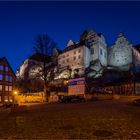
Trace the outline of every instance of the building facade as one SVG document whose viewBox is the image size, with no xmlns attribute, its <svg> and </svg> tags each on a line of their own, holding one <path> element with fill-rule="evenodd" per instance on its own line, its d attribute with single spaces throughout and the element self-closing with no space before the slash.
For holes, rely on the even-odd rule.
<svg viewBox="0 0 140 140">
<path fill-rule="evenodd" d="M 2 58 L 0 58 L 0 101 L 1 103 L 5 102 L 9 102 L 12 101 L 13 94 L 13 90 L 14 84 L 16 77 L 13 71 L 6 58 L 4 57 Z"/>
<path fill-rule="evenodd" d="M 78 74 L 80 77 L 84 75 L 85 64 L 87 60 L 87 59 L 88 58 L 84 57 L 87 53 L 86 52 L 86 46 L 84 45 L 82 45 L 78 43 L 75 44 L 70 40 L 67 45 L 67 46 L 63 51 L 58 57 L 58 65 L 60 73 L 59 78 L 65 78 L 74 77 L 74 75 Z M 69 72 L 67 70 L 71 71 L 70 72 L 70 75 Z"/>
</svg>

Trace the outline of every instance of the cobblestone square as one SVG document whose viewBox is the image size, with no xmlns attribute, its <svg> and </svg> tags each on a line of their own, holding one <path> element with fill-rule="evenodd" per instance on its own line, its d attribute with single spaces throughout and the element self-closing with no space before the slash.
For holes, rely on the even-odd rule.
<svg viewBox="0 0 140 140">
<path fill-rule="evenodd" d="M 125 101 L 115 101 L 109 100 L 111 101 L 99 101 L 80 103 L 76 103 L 62 104 L 58 103 L 52 104 L 41 104 L 27 105 L 27 111 L 22 112 L 13 114 L 11 114 L 9 109 L 0 109 L 0 139 L 10 139 L 8 140 L 17 139 L 21 139 L 25 140 L 32 139 L 42 140 L 47 139 L 47 140 L 54 139 L 96 139 L 140 139 L 140 107 Z"/>
</svg>

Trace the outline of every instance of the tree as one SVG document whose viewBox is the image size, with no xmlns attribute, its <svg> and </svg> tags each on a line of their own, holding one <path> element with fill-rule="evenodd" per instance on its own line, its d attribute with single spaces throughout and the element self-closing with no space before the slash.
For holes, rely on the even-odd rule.
<svg viewBox="0 0 140 140">
<path fill-rule="evenodd" d="M 42 78 L 44 82 L 44 94 L 46 98 L 46 101 L 48 101 L 49 91 L 49 87 L 47 87 L 47 86 L 52 79 L 53 81 L 54 75 L 51 71 L 53 65 L 52 63 L 52 59 L 53 49 L 56 48 L 56 43 L 46 34 L 39 34 L 35 39 L 35 43 L 33 48 L 35 53 L 41 55 L 41 59 L 40 57 L 42 63 L 43 64 L 39 65 L 40 69 L 39 74 Z"/>
</svg>

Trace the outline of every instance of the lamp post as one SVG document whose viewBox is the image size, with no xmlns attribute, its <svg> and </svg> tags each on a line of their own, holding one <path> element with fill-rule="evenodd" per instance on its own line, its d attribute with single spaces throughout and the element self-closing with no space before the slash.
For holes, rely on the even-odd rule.
<svg viewBox="0 0 140 140">
<path fill-rule="evenodd" d="M 15 97 L 18 93 L 19 92 L 15 91 L 13 93 L 13 107 L 15 104 Z"/>
</svg>

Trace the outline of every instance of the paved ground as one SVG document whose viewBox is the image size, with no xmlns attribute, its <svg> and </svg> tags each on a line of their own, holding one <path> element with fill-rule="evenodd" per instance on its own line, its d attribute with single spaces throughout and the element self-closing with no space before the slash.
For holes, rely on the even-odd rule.
<svg viewBox="0 0 140 140">
<path fill-rule="evenodd" d="M 96 140 L 105 139 L 105 140 L 110 139 L 126 139 L 124 140 L 133 139 L 140 139 L 140 106 L 135 106 L 127 102 L 121 101 L 113 101 L 96 101 L 83 103 L 71 104 L 43 104 L 27 106 L 27 108 L 23 108 L 22 111 L 18 111 L 15 113 L 10 113 L 10 109 L 0 109 L 0 139 L 10 139 L 8 140 L 16 139 L 20 140 L 21 139 L 38 139 L 36 140 L 55 139 L 59 140 L 66 139 L 92 139 Z"/>
</svg>

